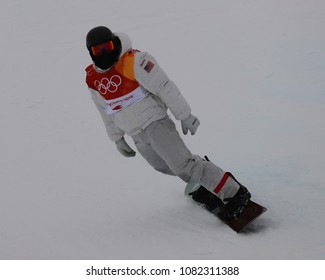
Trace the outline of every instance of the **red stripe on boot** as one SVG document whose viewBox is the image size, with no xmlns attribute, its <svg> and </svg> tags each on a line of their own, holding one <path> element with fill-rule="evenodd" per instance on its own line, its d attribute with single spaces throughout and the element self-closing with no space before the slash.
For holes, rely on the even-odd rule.
<svg viewBox="0 0 325 280">
<path fill-rule="evenodd" d="M 226 172 L 219 183 L 214 190 L 215 193 L 218 193 L 222 188 L 225 184 L 229 177 L 229 172 Z"/>
</svg>

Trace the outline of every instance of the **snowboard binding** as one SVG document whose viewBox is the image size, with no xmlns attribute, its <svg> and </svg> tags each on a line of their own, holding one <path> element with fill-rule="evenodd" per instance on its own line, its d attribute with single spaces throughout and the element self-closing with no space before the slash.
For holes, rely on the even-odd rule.
<svg viewBox="0 0 325 280">
<path fill-rule="evenodd" d="M 251 200 L 251 195 L 247 188 L 237 181 L 234 176 L 230 173 L 228 173 L 230 177 L 236 181 L 240 187 L 234 197 L 228 199 L 225 203 L 219 198 L 215 195 L 199 184 L 195 183 L 188 183 L 185 189 L 185 196 L 191 196 L 193 200 L 200 204 L 207 210 L 213 214 L 221 220 L 238 233 L 244 231 L 253 221 L 267 210 L 266 208 L 258 204 Z M 209 161 L 208 157 L 204 156 L 205 160 Z"/>
</svg>

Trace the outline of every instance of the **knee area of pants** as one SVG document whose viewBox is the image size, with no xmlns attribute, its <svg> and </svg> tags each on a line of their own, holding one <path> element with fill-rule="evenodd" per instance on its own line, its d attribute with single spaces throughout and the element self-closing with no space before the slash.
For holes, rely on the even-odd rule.
<svg viewBox="0 0 325 280">
<path fill-rule="evenodd" d="M 194 181 L 198 181 L 199 178 L 201 178 L 203 170 L 203 165 L 195 158 L 191 158 L 190 160 L 179 166 L 171 169 L 174 174 L 179 177 L 186 182 L 188 182 L 192 180 L 193 179 Z"/>
<path fill-rule="evenodd" d="M 170 169 L 161 167 L 154 167 L 155 170 L 164 174 L 169 175 L 175 175 Z"/>
</svg>

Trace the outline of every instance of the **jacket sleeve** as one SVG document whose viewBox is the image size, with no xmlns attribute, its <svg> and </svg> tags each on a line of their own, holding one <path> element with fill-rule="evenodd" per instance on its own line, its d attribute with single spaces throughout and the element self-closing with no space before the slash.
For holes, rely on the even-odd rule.
<svg viewBox="0 0 325 280">
<path fill-rule="evenodd" d="M 143 87 L 153 94 L 157 95 L 166 105 L 172 113 L 177 120 L 183 120 L 187 119 L 191 115 L 191 111 L 190 107 L 178 88 L 172 80 L 170 80 L 166 74 L 153 57 L 147 53 L 142 52 L 138 52 L 135 56 L 134 67 L 134 72 L 135 78 L 139 83 Z"/>
<path fill-rule="evenodd" d="M 98 94 L 97 92 L 89 88 L 90 93 L 92 98 L 102 118 L 108 135 L 111 141 L 115 142 L 120 139 L 125 135 L 124 131 L 123 131 L 116 126 L 113 121 L 112 116 L 105 113 L 105 108 L 103 102 L 102 104 L 102 99 Z"/>
</svg>

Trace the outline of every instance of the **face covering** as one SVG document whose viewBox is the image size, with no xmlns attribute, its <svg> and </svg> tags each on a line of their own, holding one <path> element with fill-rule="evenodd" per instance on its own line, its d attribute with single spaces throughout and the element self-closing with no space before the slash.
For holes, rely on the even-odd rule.
<svg viewBox="0 0 325 280">
<path fill-rule="evenodd" d="M 104 51 L 101 55 L 95 56 L 93 59 L 94 64 L 98 67 L 103 70 L 109 69 L 111 67 L 117 62 L 118 58 L 118 57 L 116 54 L 110 53 Z"/>
<path fill-rule="evenodd" d="M 95 65 L 99 68 L 103 70 L 109 69 L 111 67 L 118 61 L 121 51 L 121 43 L 118 37 L 115 37 L 113 41 L 114 46 L 114 50 L 113 51 L 109 51 L 104 49 L 100 51 L 101 52 L 95 55 L 92 50 L 93 49 L 89 48 L 89 52 Z"/>
</svg>

